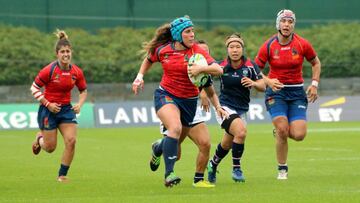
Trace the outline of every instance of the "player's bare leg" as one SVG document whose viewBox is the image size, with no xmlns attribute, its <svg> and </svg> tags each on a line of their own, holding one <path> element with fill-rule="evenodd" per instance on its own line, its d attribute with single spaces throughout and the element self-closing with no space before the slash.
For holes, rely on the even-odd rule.
<svg viewBox="0 0 360 203">
<path fill-rule="evenodd" d="M 164 182 L 166 187 L 171 187 L 178 184 L 181 180 L 174 172 L 174 166 L 177 159 L 178 147 L 178 141 L 180 137 L 183 127 L 181 123 L 180 116 L 180 112 L 176 105 L 172 104 L 166 104 L 157 111 L 157 115 L 164 125 L 168 131 L 167 137 L 164 137 L 163 144 L 163 156 L 165 164 L 165 180 Z"/>
<path fill-rule="evenodd" d="M 42 130 L 42 131 L 37 133 L 36 138 L 36 139 L 33 143 L 33 150 L 34 154 L 38 154 L 40 151 L 40 149 L 42 149 L 47 152 L 50 153 L 54 151 L 55 151 L 57 144 L 57 129 L 53 129 L 55 130 Z"/>
<path fill-rule="evenodd" d="M 283 116 L 279 116 L 275 118 L 274 117 L 273 123 L 275 127 L 276 131 L 276 152 L 278 164 L 278 171 L 279 171 L 278 175 L 278 179 L 287 179 L 287 175 L 288 169 L 287 165 L 288 147 L 289 127 L 287 118 Z"/>
<path fill-rule="evenodd" d="M 58 181 L 62 182 L 66 182 L 68 180 L 67 177 L 66 179 L 68 170 L 72 162 L 75 152 L 75 146 L 76 142 L 77 130 L 76 124 L 72 123 L 63 123 L 59 125 L 60 134 L 61 133 L 62 134 L 64 141 L 64 146 L 65 144 L 63 155 L 61 160 L 61 164 L 58 177 Z"/>
<path fill-rule="evenodd" d="M 208 129 L 205 123 L 199 123 L 190 129 L 189 136 L 190 139 L 197 145 L 198 149 L 199 149 L 198 154 L 196 161 L 196 170 L 194 178 L 193 186 L 195 187 L 204 188 L 210 188 L 215 187 L 215 185 L 210 183 L 209 182 L 204 180 L 204 174 L 209 158 L 211 145 L 210 141 L 210 137 Z"/>
<path fill-rule="evenodd" d="M 307 124 L 305 120 L 295 120 L 290 123 L 290 130 L 289 137 L 294 140 L 297 141 L 301 141 L 305 138 L 307 131 Z"/>
<path fill-rule="evenodd" d="M 196 172 L 202 173 L 205 171 L 207 163 L 209 158 L 210 148 L 211 147 L 210 138 L 209 134 L 208 129 L 204 123 L 201 123 L 191 128 L 189 135 L 190 139 L 198 146 L 199 150 L 196 162 Z"/>
<path fill-rule="evenodd" d="M 230 134 L 233 136 L 233 141 L 231 142 L 232 154 L 233 164 L 232 179 L 236 182 L 245 182 L 245 178 L 241 169 L 241 158 L 244 151 L 244 145 L 247 131 L 245 122 L 239 118 L 235 118 L 232 122 L 229 129 Z"/>
</svg>

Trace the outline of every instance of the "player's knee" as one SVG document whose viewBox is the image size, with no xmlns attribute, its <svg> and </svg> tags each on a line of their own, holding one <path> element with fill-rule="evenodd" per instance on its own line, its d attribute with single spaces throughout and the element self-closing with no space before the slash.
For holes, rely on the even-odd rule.
<svg viewBox="0 0 360 203">
<path fill-rule="evenodd" d="M 65 144 L 67 147 L 74 148 L 76 143 L 76 137 L 69 137 L 71 138 L 67 138 L 65 142 Z"/>
<path fill-rule="evenodd" d="M 295 137 L 294 140 L 297 141 L 303 141 L 305 137 L 306 136 L 297 136 L 299 137 Z"/>
<path fill-rule="evenodd" d="M 198 147 L 200 151 L 205 152 L 209 152 L 211 147 L 211 145 L 210 140 L 200 140 L 198 144 Z"/>
<path fill-rule="evenodd" d="M 223 149 L 228 150 L 232 148 L 232 142 L 226 142 L 222 141 L 221 146 Z"/>
<path fill-rule="evenodd" d="M 238 130 L 236 131 L 238 132 L 234 133 L 234 139 L 236 140 L 240 140 L 244 141 L 246 137 L 247 131 L 245 128 L 243 128 Z"/>
<path fill-rule="evenodd" d="M 50 153 L 54 152 L 56 148 L 56 144 L 50 143 L 44 143 L 44 148 L 43 148 L 46 152 Z"/>
<path fill-rule="evenodd" d="M 177 125 L 175 126 L 171 126 L 168 130 L 168 134 L 171 135 L 178 136 L 179 138 L 182 130 L 182 126 L 181 125 Z"/>
<path fill-rule="evenodd" d="M 289 129 L 286 127 L 279 127 L 281 128 L 277 128 L 276 131 L 277 136 L 278 136 L 283 139 L 286 139 L 289 135 Z"/>
<path fill-rule="evenodd" d="M 306 135 L 305 133 L 301 133 L 297 134 L 291 135 L 291 138 L 296 141 L 303 141 Z"/>
</svg>

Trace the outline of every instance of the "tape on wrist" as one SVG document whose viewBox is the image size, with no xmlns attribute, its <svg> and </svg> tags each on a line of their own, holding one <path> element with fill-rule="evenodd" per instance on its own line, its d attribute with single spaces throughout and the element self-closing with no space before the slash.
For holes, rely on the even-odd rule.
<svg viewBox="0 0 360 203">
<path fill-rule="evenodd" d="M 144 75 L 140 73 L 138 73 L 136 77 L 136 79 L 141 80 L 143 80 L 143 77 Z"/>
<path fill-rule="evenodd" d="M 46 107 L 48 107 L 50 103 L 48 100 L 44 105 Z"/>
<path fill-rule="evenodd" d="M 312 80 L 312 81 L 311 85 L 317 88 L 318 88 L 319 82 L 315 80 Z"/>
</svg>

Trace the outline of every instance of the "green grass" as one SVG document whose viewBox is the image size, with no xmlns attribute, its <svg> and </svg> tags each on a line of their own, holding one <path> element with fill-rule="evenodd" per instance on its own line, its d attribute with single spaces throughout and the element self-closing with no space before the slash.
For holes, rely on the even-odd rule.
<svg viewBox="0 0 360 203">
<path fill-rule="evenodd" d="M 0 202 L 181 202 L 333 202 L 360 202 L 360 122 L 344 122 L 340 123 L 309 123 L 309 134 L 303 142 L 289 141 L 289 178 L 286 182 L 276 180 L 276 166 L 274 142 L 271 124 L 249 124 L 245 152 L 242 161 L 242 165 L 246 178 L 246 183 L 234 183 L 231 179 L 231 156 L 226 157 L 219 167 L 218 181 L 215 189 L 192 188 L 192 182 L 195 166 L 196 147 L 190 140 L 186 140 L 182 147 L 182 160 L 176 164 L 176 172 L 182 179 L 181 184 L 173 188 L 164 188 L 163 183 L 164 164 L 162 159 L 159 171 L 151 172 L 148 165 L 151 142 L 160 137 L 158 128 L 154 127 L 142 128 L 104 129 L 80 129 L 79 133 L 75 158 L 69 172 L 70 184 L 62 184 L 55 182 L 63 146 L 63 140 L 59 139 L 57 150 L 52 154 L 41 152 L 38 157 L 31 154 L 31 144 L 37 131 L 0 131 Z M 218 126 L 209 126 L 212 140 L 212 156 L 217 143 L 221 140 L 222 132 Z"/>
</svg>

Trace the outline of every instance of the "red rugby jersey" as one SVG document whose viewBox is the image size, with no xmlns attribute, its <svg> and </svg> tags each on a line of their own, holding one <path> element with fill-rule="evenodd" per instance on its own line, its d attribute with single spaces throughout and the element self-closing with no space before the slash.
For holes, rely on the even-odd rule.
<svg viewBox="0 0 360 203">
<path fill-rule="evenodd" d="M 195 53 L 199 53 L 203 55 L 206 59 L 209 64 L 216 62 L 206 51 L 196 44 L 193 45 L 192 48 L 184 50 L 175 50 L 174 43 L 169 43 L 164 45 L 160 46 L 155 49 L 155 53 L 148 56 L 148 60 L 152 62 L 161 62 L 163 70 L 163 75 L 160 84 L 164 89 L 173 95 L 180 98 L 189 98 L 193 97 L 198 96 L 199 92 L 198 88 L 194 85 L 192 83 L 188 77 L 187 68 L 189 58 Z"/>
<path fill-rule="evenodd" d="M 265 66 L 266 62 L 269 62 L 269 78 L 277 78 L 281 82 L 285 84 L 300 84 L 304 82 L 302 74 L 303 64 L 304 58 L 309 61 L 313 60 L 317 55 L 311 44 L 306 40 L 296 34 L 293 34 L 293 39 L 286 45 L 282 45 L 279 43 L 277 35 L 275 35 L 269 39 L 261 46 L 257 55 L 255 61 L 262 70 Z"/>
<path fill-rule="evenodd" d="M 80 92 L 86 89 L 86 81 L 82 71 L 77 65 L 71 64 L 70 70 L 61 70 L 56 60 L 55 61 L 44 67 L 38 74 L 35 79 L 35 83 L 40 87 L 45 87 L 44 96 L 49 102 L 52 102 L 64 105 L 70 104 L 71 100 L 71 91 L 76 84 Z"/>
</svg>

